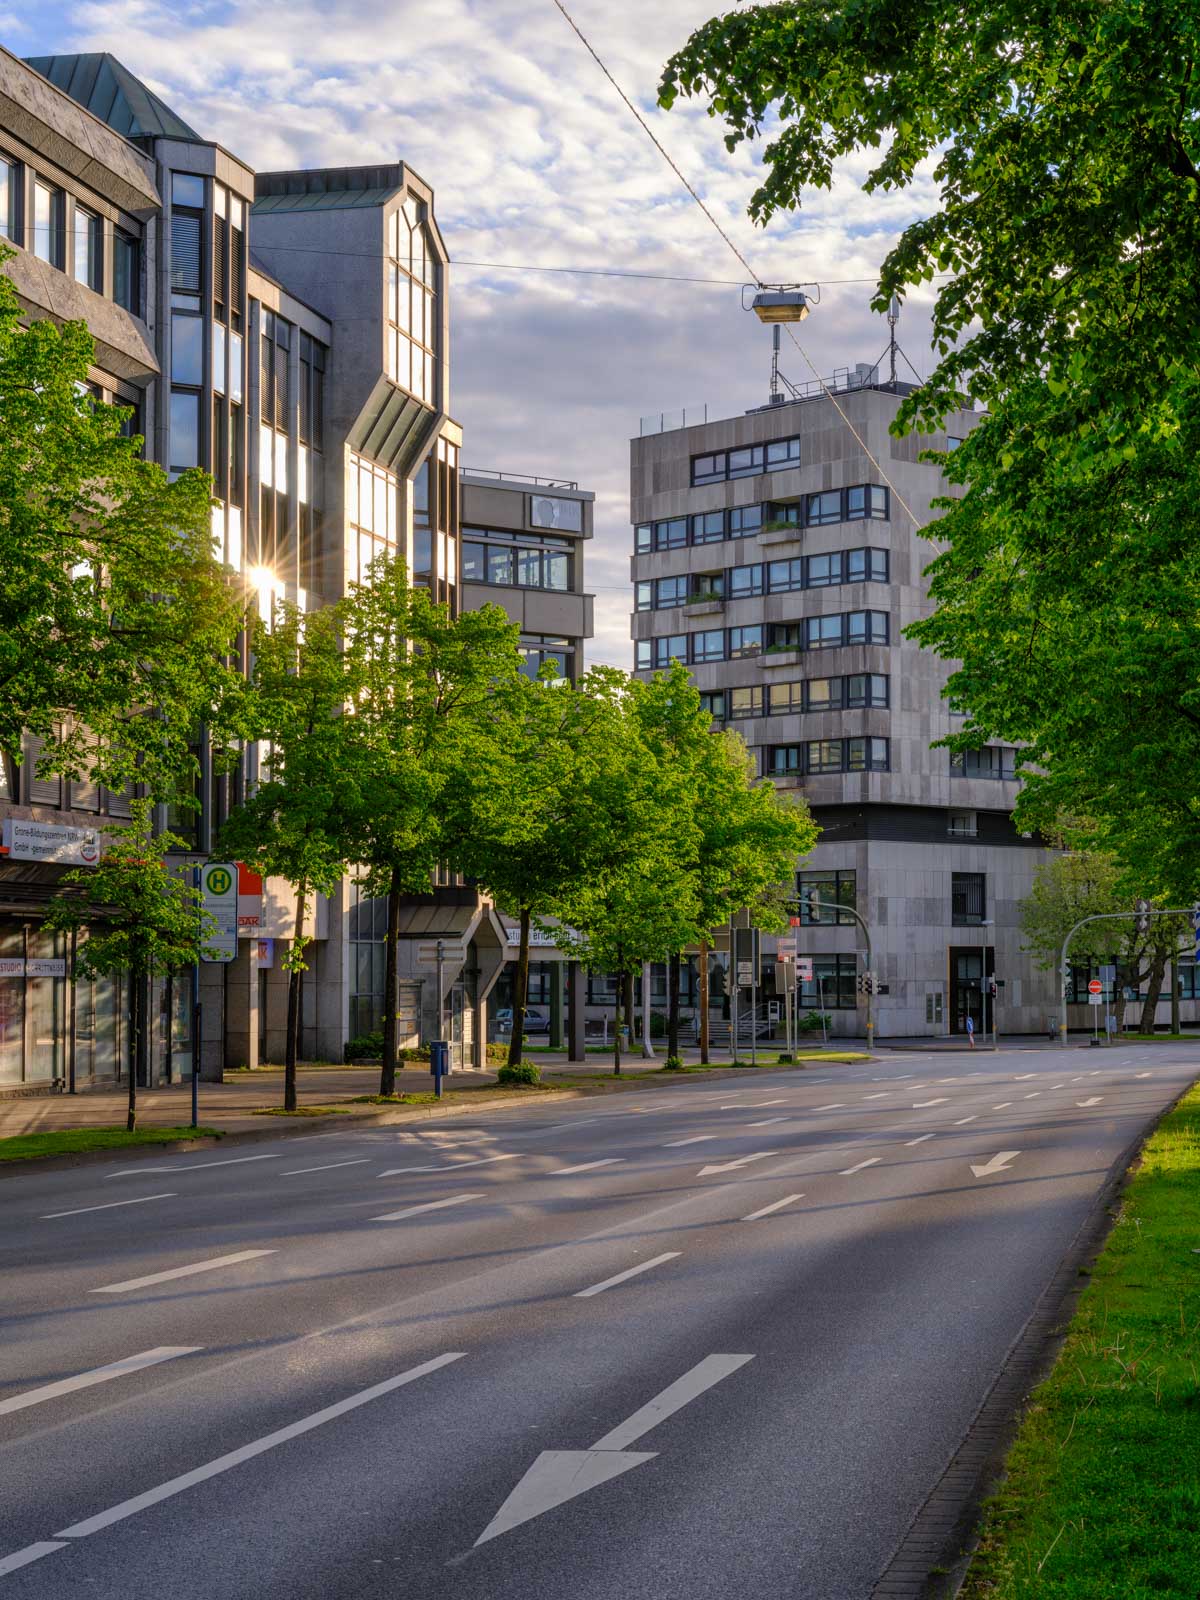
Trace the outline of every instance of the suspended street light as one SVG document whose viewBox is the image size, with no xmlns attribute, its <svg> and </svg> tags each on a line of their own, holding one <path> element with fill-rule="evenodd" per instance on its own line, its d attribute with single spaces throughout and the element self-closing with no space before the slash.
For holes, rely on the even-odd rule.
<svg viewBox="0 0 1200 1600">
<path fill-rule="evenodd" d="M 807 318 L 811 309 L 809 296 L 802 290 L 794 286 L 779 285 L 766 288 L 759 288 L 752 299 L 751 308 L 763 323 L 774 324 L 800 322 Z"/>
</svg>

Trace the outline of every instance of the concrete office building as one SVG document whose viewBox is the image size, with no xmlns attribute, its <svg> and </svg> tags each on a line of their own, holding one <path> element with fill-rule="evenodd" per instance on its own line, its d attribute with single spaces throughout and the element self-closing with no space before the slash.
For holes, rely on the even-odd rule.
<svg viewBox="0 0 1200 1600">
<path fill-rule="evenodd" d="M 658 418 L 631 444 L 635 667 L 642 676 L 678 659 L 687 663 L 716 723 L 742 733 L 762 774 L 807 801 L 822 829 L 816 848 L 799 869 L 797 887 L 855 908 L 869 922 L 877 980 L 876 1021 L 881 1035 L 935 1035 L 983 1028 L 984 978 L 1001 979 L 1000 1031 L 1041 1031 L 1055 1005 L 1054 981 L 1022 951 L 1017 912 L 1045 850 L 1013 825 L 1015 751 L 994 746 L 957 759 L 930 745 L 953 728 L 941 691 L 948 668 L 904 637 L 905 627 L 930 609 L 922 573 L 933 551 L 919 531 L 948 485 L 938 466 L 917 460 L 921 448 L 950 448 L 977 420 L 968 411 L 947 418 L 943 435 L 897 439 L 887 431 L 909 386 L 880 381 L 873 367 L 830 380 L 841 408 L 899 493 L 892 492 L 831 400 L 819 390 L 734 417 L 671 428 Z M 801 899 L 798 951 L 815 957 L 814 983 L 802 987 L 801 1004 L 831 1011 L 836 1033 L 862 1033 L 864 1017 L 856 980 L 865 970 L 864 939 L 849 914 L 806 909 Z M 773 940 L 767 940 L 766 993 L 773 993 Z"/>
<path fill-rule="evenodd" d="M 85 320 L 97 341 L 91 386 L 97 398 L 130 406 L 147 455 L 172 472 L 200 466 L 215 479 L 214 542 L 231 568 L 250 577 L 265 612 L 277 595 L 312 610 L 341 596 L 383 548 L 402 551 L 413 578 L 456 611 L 460 608 L 460 427 L 449 412 L 449 272 L 430 187 L 404 164 L 262 174 L 192 129 L 111 55 L 37 57 L 26 63 L 0 50 L 0 235 L 13 253 L 6 266 L 30 319 Z M 128 800 L 84 784 L 37 778 L 33 746 L 0 756 L 0 1093 L 105 1083 L 129 1070 L 128 994 L 120 983 L 74 981 L 70 949 L 42 931 L 41 918 L 67 867 L 94 857 L 98 829 L 128 814 Z M 441 1016 L 452 1018 L 458 1065 L 481 1064 L 485 1000 L 503 965 L 507 936 L 492 907 L 472 888 L 450 878 L 406 906 L 403 1006 L 406 1038 L 429 1037 Z M 237 959 L 199 969 L 204 1023 L 202 1074 L 282 1056 L 287 981 L 280 960 L 294 909 L 286 884 L 244 877 Z M 338 1060 L 346 1037 L 378 1026 L 382 995 L 382 912 L 351 882 L 316 909 L 312 963 L 304 988 L 302 1052 Z M 138 1076 L 152 1084 L 187 1075 L 191 1068 L 191 977 L 156 985 L 154 1042 Z M 216 829 L 257 773 L 254 750 L 228 779 L 214 776 L 202 750 L 201 811 L 172 813 L 171 826 L 188 834 L 192 861 L 208 855 Z M 539 624 L 534 603 L 519 617 L 530 641 L 584 635 L 588 600 Z M 440 999 L 425 946 L 440 936 L 460 954 L 446 963 Z M 581 558 L 575 559 L 572 591 L 582 589 Z M 587 499 L 571 490 L 559 497 L 575 507 Z"/>
</svg>

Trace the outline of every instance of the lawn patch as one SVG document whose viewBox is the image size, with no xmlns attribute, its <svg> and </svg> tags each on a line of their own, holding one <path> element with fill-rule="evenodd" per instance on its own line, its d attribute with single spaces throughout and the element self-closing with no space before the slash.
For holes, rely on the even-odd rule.
<svg viewBox="0 0 1200 1600">
<path fill-rule="evenodd" d="M 1052 1375 L 1034 1392 L 1006 1466 L 1007 1477 L 985 1510 L 981 1540 L 961 1595 L 963 1600 L 1091 1600 L 1118 1593 L 1126 1600 L 1193 1600 L 1200 1592 L 1200 1484 L 1196 1470 L 1200 1407 L 1200 1089 L 1193 1089 L 1153 1132 L 1124 1196 L 1117 1221 L 1093 1269 Z"/>
<path fill-rule="evenodd" d="M 37 1132 L 0 1139 L 0 1162 L 22 1161 L 108 1149 L 121 1149 L 205 1138 L 221 1138 L 220 1130 L 209 1127 L 159 1127 L 138 1129 L 131 1133 L 119 1126 L 100 1126 Z"/>
</svg>

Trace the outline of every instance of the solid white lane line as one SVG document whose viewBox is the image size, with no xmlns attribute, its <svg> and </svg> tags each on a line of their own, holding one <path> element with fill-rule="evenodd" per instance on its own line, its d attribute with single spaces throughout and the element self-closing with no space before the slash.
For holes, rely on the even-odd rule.
<svg viewBox="0 0 1200 1600">
<path fill-rule="evenodd" d="M 1010 1102 L 1002 1102 L 991 1107 L 992 1110 L 1004 1109 L 1009 1107 L 1014 1103 Z"/>
<path fill-rule="evenodd" d="M 392 1222 L 416 1215 L 455 1206 L 485 1197 L 481 1191 L 477 1193 L 464 1193 L 437 1201 L 411 1206 L 395 1212 L 375 1217 L 369 1220 L 380 1222 Z"/>
<path fill-rule="evenodd" d="M 906 1147 L 911 1147 L 917 1145 L 931 1139 L 935 1136 L 933 1133 L 927 1133 L 906 1142 Z"/>
<path fill-rule="evenodd" d="M 698 1135 L 668 1143 L 664 1148 L 676 1148 L 691 1145 L 700 1142 L 708 1142 L 718 1137 L 714 1135 Z"/>
<path fill-rule="evenodd" d="M 970 1123 L 977 1119 L 977 1115 L 974 1114 L 957 1121 L 954 1125 L 961 1126 Z"/>
<path fill-rule="evenodd" d="M 742 1218 L 743 1221 L 757 1220 L 773 1213 L 789 1205 L 794 1202 L 804 1198 L 804 1194 L 793 1194 L 766 1206 Z"/>
<path fill-rule="evenodd" d="M 839 1175 L 847 1176 L 855 1174 L 866 1168 L 878 1163 L 882 1158 L 874 1157 L 867 1159 L 848 1169 L 843 1170 Z"/>
<path fill-rule="evenodd" d="M 120 1293 L 222 1268 L 275 1253 L 273 1249 L 253 1249 L 235 1253 L 182 1267 L 167 1270 L 91 1290 L 90 1293 Z"/>
<path fill-rule="evenodd" d="M 464 1357 L 466 1352 L 452 1352 L 441 1355 L 323 1409 L 201 1466 L 68 1527 L 54 1536 L 58 1539 L 82 1538 L 106 1528 L 270 1450 Z"/>
<path fill-rule="evenodd" d="M 41 1220 L 47 1220 L 64 1217 L 68 1217 L 95 1211 L 135 1204 L 147 1203 L 151 1201 L 174 1197 L 174 1192 L 168 1192 L 121 1201 L 94 1205 L 56 1213 L 44 1214 Z"/>
<path fill-rule="evenodd" d="M 623 1451 L 660 1423 L 753 1359 L 752 1355 L 712 1355 L 703 1360 L 661 1392 L 622 1423 L 594 1443 L 592 1450 Z"/>
<path fill-rule="evenodd" d="M 679 1256 L 682 1252 L 666 1252 L 615 1275 L 575 1294 L 574 1298 L 589 1298 L 627 1281 L 663 1263 Z"/>
<path fill-rule="evenodd" d="M 12 1413 L 56 1398 L 62 1395 L 103 1383 L 183 1355 L 194 1353 L 203 1347 L 157 1347 L 76 1375 L 50 1383 L 0 1401 L 0 1415 Z"/>
<path fill-rule="evenodd" d="M 299 1169 L 283 1169 L 279 1175 L 299 1175 L 314 1172 L 324 1171 L 356 1164 L 367 1164 L 373 1158 L 356 1158 L 325 1164 Z"/>
<path fill-rule="evenodd" d="M 503 1154 L 474 1158 L 459 1162 L 412 1166 L 401 1168 L 386 1169 L 378 1175 L 382 1178 L 410 1173 L 431 1173 L 454 1174 L 467 1167 L 483 1164 L 489 1164 L 519 1158 L 522 1153 L 507 1153 Z"/>
<path fill-rule="evenodd" d="M 593 1170 L 615 1164 L 621 1164 L 626 1158 L 606 1158 L 603 1159 L 554 1170 L 547 1175 L 554 1176 L 570 1175 Z"/>
<path fill-rule="evenodd" d="M 5 1558 L 0 1559 L 0 1576 L 4 1576 L 56 1551 L 68 1547 L 63 1543 L 51 1541 L 42 1541 L 24 1548 Z"/>
<path fill-rule="evenodd" d="M 791 1120 L 788 1116 L 779 1115 L 774 1117 L 757 1121 L 747 1124 L 747 1128 L 757 1128 Z"/>
</svg>

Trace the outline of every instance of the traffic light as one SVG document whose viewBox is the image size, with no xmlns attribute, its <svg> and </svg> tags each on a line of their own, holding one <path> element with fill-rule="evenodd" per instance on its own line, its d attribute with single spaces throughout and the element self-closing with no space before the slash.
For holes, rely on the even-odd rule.
<svg viewBox="0 0 1200 1600">
<path fill-rule="evenodd" d="M 988 978 L 987 991 L 990 997 L 994 999 L 998 997 L 998 983 L 995 977 Z"/>
<path fill-rule="evenodd" d="M 1144 934 L 1149 931 L 1151 907 L 1150 900 L 1140 899 L 1136 903 L 1136 925 L 1138 934 Z"/>
<path fill-rule="evenodd" d="M 876 986 L 874 976 L 869 973 L 859 973 L 857 980 L 857 985 L 858 993 L 866 995 L 874 994 L 876 991 Z"/>
</svg>

